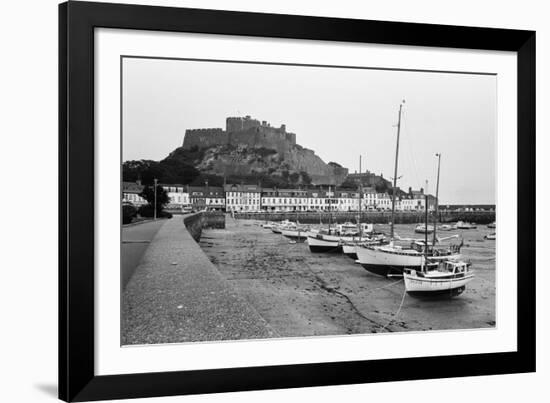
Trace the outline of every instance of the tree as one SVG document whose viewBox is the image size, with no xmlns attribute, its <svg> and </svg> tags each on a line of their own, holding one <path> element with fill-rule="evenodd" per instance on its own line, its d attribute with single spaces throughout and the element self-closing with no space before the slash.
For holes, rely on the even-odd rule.
<svg viewBox="0 0 550 403">
<path fill-rule="evenodd" d="M 132 222 L 133 218 L 135 218 L 137 214 L 137 210 L 136 209 L 133 205 L 129 204 L 123 204 L 122 207 L 122 220 L 123 224 L 128 224 Z"/>
<path fill-rule="evenodd" d="M 300 177 L 300 174 L 296 172 L 291 173 L 289 176 L 290 183 L 295 184 L 299 181 Z"/>
<path fill-rule="evenodd" d="M 158 216 L 162 212 L 165 205 L 169 203 L 169 198 L 167 192 L 159 185 L 157 185 L 156 202 L 156 210 Z M 145 186 L 140 195 L 142 197 L 147 201 L 150 209 L 153 210 L 155 205 L 155 197 L 154 186 Z"/>
<path fill-rule="evenodd" d="M 301 179 L 302 184 L 307 185 L 311 185 L 312 181 L 311 177 L 309 175 L 306 171 L 300 171 Z"/>
</svg>

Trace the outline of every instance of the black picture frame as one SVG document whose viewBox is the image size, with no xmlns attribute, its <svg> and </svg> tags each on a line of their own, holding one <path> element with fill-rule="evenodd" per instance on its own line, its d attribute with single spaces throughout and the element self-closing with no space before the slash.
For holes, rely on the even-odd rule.
<svg viewBox="0 0 550 403">
<path fill-rule="evenodd" d="M 66 401 L 81 401 L 330 385 L 527 372 L 535 372 L 535 55 L 535 32 L 517 30 L 358 20 L 150 6 L 79 2 L 59 4 L 59 398 Z M 98 376 L 94 372 L 94 54 L 94 28 L 112 28 L 333 41 L 510 51 L 517 52 L 517 102 L 518 186 L 518 190 L 517 279 L 517 352 L 290 365 Z"/>
</svg>

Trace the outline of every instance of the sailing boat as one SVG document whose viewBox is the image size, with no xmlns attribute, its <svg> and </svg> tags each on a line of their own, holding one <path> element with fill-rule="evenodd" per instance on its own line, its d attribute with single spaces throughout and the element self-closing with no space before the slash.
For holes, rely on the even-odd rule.
<svg viewBox="0 0 550 403">
<path fill-rule="evenodd" d="M 342 239 L 342 250 L 345 255 L 353 259 L 357 259 L 356 247 L 359 245 L 379 245 L 385 242 L 385 238 L 383 235 L 377 236 L 374 232 L 374 228 L 373 224 L 361 223 L 361 217 L 363 193 L 362 183 L 359 183 L 358 188 L 358 205 L 357 228 L 356 232 L 358 236 L 357 238 L 353 235 L 351 239 L 344 237 Z M 360 155 L 359 164 L 359 173 L 361 173 L 361 157 Z"/>
<path fill-rule="evenodd" d="M 465 289 L 466 284 L 470 282 L 474 277 L 474 273 L 470 268 L 470 263 L 454 260 L 447 259 L 439 262 L 430 261 L 428 257 L 428 249 L 425 249 L 421 270 L 406 268 L 403 273 L 406 292 L 412 295 L 444 295 L 455 296 L 461 294 Z M 425 244 L 428 245 L 428 233 L 425 233 Z M 428 210 L 426 209 L 425 217 L 427 226 L 428 220 Z M 426 206 L 428 201 L 425 195 Z"/>
<path fill-rule="evenodd" d="M 395 208 L 398 168 L 399 145 L 401 125 L 402 110 L 405 100 L 400 105 L 399 109 L 397 129 L 397 136 L 393 182 L 391 219 L 390 244 L 379 246 L 365 245 L 357 246 L 356 251 L 359 263 L 368 271 L 378 275 L 387 276 L 391 274 L 402 274 L 405 268 L 414 269 L 418 270 L 422 268 L 424 255 L 429 256 L 432 260 L 455 259 L 460 258 L 460 249 L 461 245 L 452 245 L 442 248 L 435 248 L 436 237 L 433 242 L 428 244 L 427 237 L 425 242 L 414 241 L 409 247 L 402 247 L 394 244 L 396 238 L 394 230 L 395 214 Z M 426 201 L 425 209 L 427 213 L 428 206 Z"/>
<path fill-rule="evenodd" d="M 321 252 L 338 253 L 342 251 L 342 245 L 341 247 L 338 228 L 331 228 L 332 213 L 331 189 L 329 185 L 329 190 L 327 194 L 328 202 L 329 218 L 328 228 L 321 228 L 316 232 L 309 232 L 307 235 L 307 241 L 310 251 L 316 253 Z"/>
<path fill-rule="evenodd" d="M 436 269 L 431 266 L 426 262 L 420 271 L 413 269 L 405 269 L 403 275 L 405 284 L 405 288 L 408 293 L 414 295 L 442 295 L 456 296 L 462 293 L 466 289 L 466 284 L 473 280 L 475 276 L 473 270 L 470 269 L 470 264 L 462 261 L 448 260 L 442 261 L 437 264 Z"/>
<path fill-rule="evenodd" d="M 303 225 L 299 223 L 298 212 L 296 212 L 296 224 L 287 227 L 282 230 L 282 235 L 291 240 L 297 242 L 305 242 L 307 238 L 307 235 L 309 231 L 309 227 Z"/>
</svg>

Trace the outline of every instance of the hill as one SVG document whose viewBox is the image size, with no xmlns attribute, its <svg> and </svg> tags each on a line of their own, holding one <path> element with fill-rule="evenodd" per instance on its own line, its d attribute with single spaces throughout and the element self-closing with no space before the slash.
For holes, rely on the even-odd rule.
<svg viewBox="0 0 550 403">
<path fill-rule="evenodd" d="M 123 178 L 130 181 L 140 177 L 145 184 L 155 177 L 165 183 L 175 183 L 201 185 L 208 179 L 210 185 L 220 185 L 225 181 L 229 183 L 260 183 L 264 186 L 286 187 L 300 185 L 339 185 L 345 181 L 349 170 L 333 162 L 325 163 L 314 151 L 296 144 L 296 135 L 286 131 L 286 127 L 274 128 L 265 121 L 261 122 L 248 117 L 230 117 L 226 119 L 226 130 L 219 128 L 186 130 L 182 146 L 174 150 L 163 160 L 158 162 L 146 160 L 140 161 L 128 161 L 123 164 Z"/>
</svg>

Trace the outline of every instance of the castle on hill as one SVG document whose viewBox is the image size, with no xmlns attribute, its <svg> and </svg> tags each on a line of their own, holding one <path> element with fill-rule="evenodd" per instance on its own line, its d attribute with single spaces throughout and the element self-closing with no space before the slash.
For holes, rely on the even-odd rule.
<svg viewBox="0 0 550 403">
<path fill-rule="evenodd" d="M 263 147 L 275 150 L 280 153 L 287 152 L 296 145 L 296 133 L 291 133 L 286 131 L 286 127 L 283 123 L 279 128 L 273 127 L 267 122 L 254 119 L 248 115 L 244 117 L 227 117 L 225 131 L 221 128 L 189 129 L 186 130 L 183 144 L 183 149 L 190 149 L 196 146 L 200 148 L 207 148 L 222 145 L 234 145 L 243 144 L 252 147 Z"/>
</svg>

